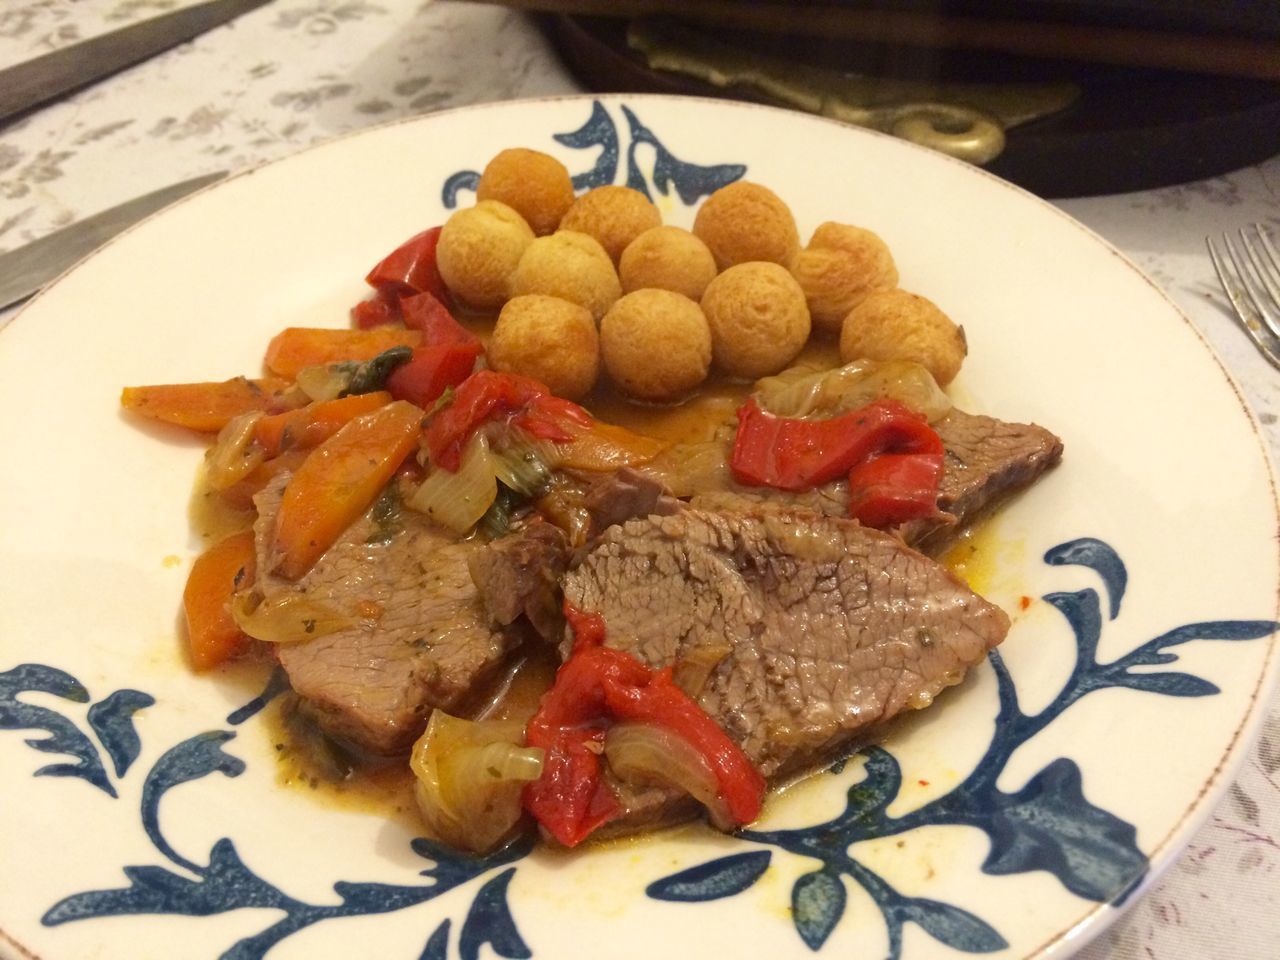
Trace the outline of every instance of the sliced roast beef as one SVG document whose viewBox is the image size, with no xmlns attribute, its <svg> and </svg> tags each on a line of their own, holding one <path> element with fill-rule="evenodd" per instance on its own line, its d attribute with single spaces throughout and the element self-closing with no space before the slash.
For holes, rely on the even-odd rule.
<svg viewBox="0 0 1280 960">
<path fill-rule="evenodd" d="M 778 778 L 808 767 L 844 743 L 905 710 L 927 706 L 944 687 L 956 683 L 1005 636 L 1010 621 L 1001 610 L 973 593 L 947 570 L 888 535 L 848 521 L 784 507 L 741 504 L 739 511 L 687 508 L 672 516 L 647 516 L 610 528 L 563 579 L 566 599 L 582 609 L 604 615 L 611 644 L 656 667 L 698 660 L 707 647 L 730 648 L 705 679 L 697 699 L 767 777 Z"/>
<path fill-rule="evenodd" d="M 898 531 L 906 542 L 932 551 L 944 543 L 950 533 L 958 531 L 1010 493 L 1028 486 L 1061 459 L 1063 447 L 1059 438 L 1039 425 L 1013 423 L 954 409 L 932 425 L 944 443 L 946 456 L 938 503 L 944 516 L 903 525 Z M 840 518 L 848 515 L 848 485 L 842 480 L 800 493 L 736 484 L 728 468 L 731 441 L 712 441 L 701 444 L 672 447 L 639 471 L 678 496 L 691 497 L 694 504 L 714 508 L 726 493 L 753 501 L 782 503 Z"/>
<path fill-rule="evenodd" d="M 594 538 L 610 527 L 635 517 L 642 517 L 654 514 L 669 515 L 680 510 L 680 503 L 668 494 L 660 482 L 630 467 L 626 467 L 597 481 L 587 490 L 584 500 L 590 519 L 587 538 Z"/>
<path fill-rule="evenodd" d="M 945 462 L 938 503 L 941 510 L 956 517 L 960 524 L 970 523 L 1007 495 L 1030 485 L 1062 458 L 1063 444 L 1057 436 L 1039 425 L 1013 423 L 954 410 L 933 425 L 945 445 Z M 946 525 L 935 521 L 924 520 L 904 525 L 900 532 L 905 541 L 929 549 L 947 534 Z"/>
<path fill-rule="evenodd" d="M 563 631 L 563 617 L 560 610 L 560 581 L 569 562 L 568 535 L 554 524 L 537 519 L 518 531 L 472 551 L 468 561 L 470 574 L 492 623 L 499 627 L 508 627 L 524 615 L 543 638 L 556 639 Z"/>
<path fill-rule="evenodd" d="M 483 545 L 473 541 L 456 542 L 420 515 L 406 510 L 392 523 L 377 504 L 339 539 L 301 579 L 293 581 L 261 572 L 255 586 L 263 604 L 296 597 L 323 614 L 315 619 L 327 624 L 325 611 L 340 618 L 340 628 L 301 642 L 278 645 L 279 659 L 306 710 L 329 734 L 376 754 L 391 755 L 407 750 L 421 732 L 432 708 L 454 709 L 489 679 L 518 640 L 514 634 L 491 625 L 469 572 L 468 562 Z M 254 498 L 260 515 L 255 527 L 261 571 L 269 570 L 269 550 L 285 476 Z"/>
</svg>

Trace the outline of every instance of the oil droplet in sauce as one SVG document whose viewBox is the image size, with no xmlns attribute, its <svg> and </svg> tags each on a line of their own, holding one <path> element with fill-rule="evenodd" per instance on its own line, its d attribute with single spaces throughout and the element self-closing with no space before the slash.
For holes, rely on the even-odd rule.
<svg viewBox="0 0 1280 960">
<path fill-rule="evenodd" d="M 984 520 L 961 533 L 956 540 L 939 558 L 939 562 L 959 578 L 965 581 L 974 592 L 1003 608 L 1007 613 L 1014 614 L 1022 609 L 1020 601 L 1025 593 L 1020 577 L 1026 553 L 1026 541 L 1003 534 L 998 516 Z"/>
</svg>

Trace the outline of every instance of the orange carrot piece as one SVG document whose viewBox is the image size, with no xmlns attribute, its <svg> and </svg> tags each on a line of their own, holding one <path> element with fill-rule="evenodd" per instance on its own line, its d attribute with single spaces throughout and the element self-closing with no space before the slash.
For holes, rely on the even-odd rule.
<svg viewBox="0 0 1280 960">
<path fill-rule="evenodd" d="M 236 416 L 255 411 L 276 411 L 286 408 L 281 394 L 290 385 L 287 381 L 274 378 L 250 380 L 243 376 L 220 382 L 159 385 L 123 388 L 120 401 L 124 408 L 145 417 L 202 432 L 216 433 Z"/>
<path fill-rule="evenodd" d="M 386 325 L 368 329 L 312 328 L 290 327 L 277 334 L 269 344 L 265 359 L 266 367 L 275 374 L 292 379 L 305 367 L 344 361 L 362 361 L 369 360 L 388 349 L 398 346 L 418 347 L 422 339 L 421 331 Z"/>
<path fill-rule="evenodd" d="M 268 458 L 277 457 L 283 450 L 314 447 L 330 437 L 353 418 L 370 412 L 391 402 L 392 396 L 383 390 L 324 401 L 315 402 L 299 409 L 259 419 L 254 428 L 254 438 Z"/>
<path fill-rule="evenodd" d="M 653 460 L 666 446 L 662 441 L 637 433 L 617 425 L 596 421 L 589 430 L 564 443 L 557 445 L 558 464 L 563 467 L 588 471 L 611 472 L 629 466 L 636 466 Z"/>
<path fill-rule="evenodd" d="M 188 633 L 188 647 L 193 666 L 198 671 L 206 671 L 243 650 L 249 640 L 232 618 L 229 605 L 233 595 L 240 584 L 252 579 L 255 574 L 254 532 L 249 530 L 228 537 L 207 550 L 196 559 L 187 581 L 183 596 Z"/>
<path fill-rule="evenodd" d="M 315 450 L 295 472 L 286 487 L 278 513 L 275 538 L 276 571 L 289 579 L 298 579 L 373 502 L 403 462 L 417 447 L 425 412 L 406 401 L 397 401 L 350 421 Z"/>
</svg>

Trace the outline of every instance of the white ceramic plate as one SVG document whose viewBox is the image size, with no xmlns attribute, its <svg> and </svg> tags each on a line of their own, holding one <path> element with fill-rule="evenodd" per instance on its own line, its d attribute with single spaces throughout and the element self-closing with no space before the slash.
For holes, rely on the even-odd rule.
<svg viewBox="0 0 1280 960">
<path fill-rule="evenodd" d="M 630 97 L 503 104 L 448 113 L 358 134 L 240 176 L 183 202 L 107 246 L 33 302 L 0 338 L 0 452 L 0 766 L 4 780 L 0 844 L 0 953 L 28 958 L 378 958 L 807 956 L 935 958 L 981 951 L 1008 958 L 1063 956 L 1116 915 L 1115 905 L 1168 861 L 1206 813 L 1246 741 L 1274 668 L 1277 569 L 1275 489 L 1262 443 L 1236 389 L 1189 322 L 1120 255 L 1055 209 L 974 169 L 891 139 L 787 112 L 694 100 Z M 891 245 L 906 288 L 929 296 L 965 326 L 972 350 L 955 392 L 967 409 L 1048 425 L 1066 440 L 1065 463 L 1000 515 L 975 567 L 975 584 L 1015 616 L 1001 652 L 933 708 L 899 725 L 884 746 L 771 802 L 754 835 L 726 839 L 701 828 L 567 855 L 521 849 L 486 863 L 432 855 L 403 822 L 323 803 L 279 783 L 265 715 L 238 711 L 255 693 L 235 677 L 196 678 L 183 666 L 178 637 L 179 594 L 197 547 L 185 513 L 200 446 L 140 428 L 117 411 L 121 385 L 223 378 L 258 371 L 267 338 L 286 325 L 343 326 L 366 269 L 402 239 L 446 217 L 445 194 L 469 204 L 471 176 L 501 147 L 520 144 L 554 152 L 585 182 L 643 182 L 670 222 L 689 225 L 698 196 L 739 173 L 775 188 L 793 208 L 804 236 L 826 218 L 870 226 Z"/>
</svg>

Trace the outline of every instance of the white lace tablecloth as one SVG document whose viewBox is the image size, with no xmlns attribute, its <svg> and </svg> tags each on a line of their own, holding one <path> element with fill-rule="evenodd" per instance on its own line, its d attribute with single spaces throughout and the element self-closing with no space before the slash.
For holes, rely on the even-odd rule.
<svg viewBox="0 0 1280 960">
<path fill-rule="evenodd" d="M 52 230 L 168 183 L 210 172 L 255 164 L 375 123 L 472 103 L 579 90 L 538 31 L 519 14 L 467 4 L 389 0 L 277 0 L 195 40 L 0 130 L 0 251 L 15 248 Z M 1186 851 L 1116 925 L 1080 954 L 1086 960 L 1274 960 L 1280 956 L 1280 702 L 1274 702 L 1262 732 L 1228 794 Z M 1204 235 L 1260 220 L 1280 228 L 1280 157 L 1229 176 L 1142 193 L 1072 200 L 1059 204 L 1126 253 L 1182 307 L 1238 379 L 1276 450 L 1280 448 L 1280 375 L 1262 361 L 1229 316 L 1204 248 Z M 0 0 L 0 68 L 184 4 L 177 0 Z M 14 311 L 0 312 L 0 327 Z"/>
</svg>

